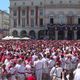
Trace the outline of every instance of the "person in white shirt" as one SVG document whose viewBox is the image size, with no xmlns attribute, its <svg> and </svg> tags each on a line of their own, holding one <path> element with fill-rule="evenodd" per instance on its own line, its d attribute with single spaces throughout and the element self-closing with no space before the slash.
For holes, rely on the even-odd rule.
<svg viewBox="0 0 80 80">
<path fill-rule="evenodd" d="M 63 56 L 62 54 L 60 59 L 61 63 L 61 66 L 64 70 L 65 68 L 65 63 L 66 65 L 65 60 L 64 54 Z"/>
<path fill-rule="evenodd" d="M 48 62 L 49 66 L 49 70 L 50 70 L 54 67 L 55 63 L 55 60 L 51 57 Z"/>
<path fill-rule="evenodd" d="M 10 64 L 10 59 L 6 58 L 4 62 L 4 64 L 6 65 L 6 69 Z"/>
<path fill-rule="evenodd" d="M 32 54 L 32 62 L 36 61 L 34 60 L 38 57 L 35 52 L 33 56 Z"/>
<path fill-rule="evenodd" d="M 0 62 L 0 80 L 2 80 L 2 62 Z"/>
<path fill-rule="evenodd" d="M 12 80 L 16 80 L 16 72 L 15 63 L 11 63 L 10 65 L 12 66 L 10 67 L 8 73 L 11 74 L 10 79 Z"/>
<path fill-rule="evenodd" d="M 74 80 L 80 80 L 80 63 L 79 63 L 76 70 L 73 72 L 74 76 Z"/>
<path fill-rule="evenodd" d="M 71 65 L 73 70 L 77 67 L 78 61 L 78 57 L 73 55 L 71 60 L 72 64 L 73 65 Z"/>
<path fill-rule="evenodd" d="M 63 71 L 62 66 L 61 68 L 59 63 L 56 63 L 55 67 L 52 68 L 50 72 L 50 75 L 52 79 L 52 80 L 56 79 L 54 80 L 61 80 L 62 78 L 62 73 Z"/>
<path fill-rule="evenodd" d="M 31 69 L 32 70 L 31 66 L 27 61 L 26 66 L 26 70 L 27 74 L 26 72 L 26 77 L 28 77 L 32 75 Z"/>
<path fill-rule="evenodd" d="M 67 56 L 66 58 L 65 56 L 65 67 L 64 67 L 67 71 L 71 70 L 71 63 L 72 65 L 71 58 L 72 60 L 71 56 Z"/>
<path fill-rule="evenodd" d="M 49 77 L 48 72 L 49 74 L 49 66 L 46 56 L 46 55 L 45 53 L 43 59 L 42 57 L 43 69 L 43 80 L 47 80 Z"/>
<path fill-rule="evenodd" d="M 26 68 L 24 64 L 23 65 L 23 61 L 24 60 L 20 59 L 18 60 L 18 64 L 16 64 L 15 69 L 16 67 L 17 75 L 18 79 L 21 80 L 25 80 L 26 75 L 25 77 L 26 69 Z"/>
<path fill-rule="evenodd" d="M 39 55 L 37 60 L 35 62 L 34 60 L 34 65 L 36 77 L 37 80 L 42 80 L 42 74 L 43 68 L 43 64 L 41 60 L 41 56 Z"/>
</svg>

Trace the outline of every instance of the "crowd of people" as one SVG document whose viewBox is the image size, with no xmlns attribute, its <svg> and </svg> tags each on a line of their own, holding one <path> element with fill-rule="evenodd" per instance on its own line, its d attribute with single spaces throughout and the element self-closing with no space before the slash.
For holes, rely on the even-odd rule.
<svg viewBox="0 0 80 80">
<path fill-rule="evenodd" d="M 11 40 L 9 41 L 0 41 L 0 80 L 80 80 L 80 41 L 76 40 L 78 41 L 73 40 L 69 41 L 65 40 L 61 41 L 62 40 L 55 41 L 57 40 L 50 41 L 52 40 L 29 40 L 25 41 L 21 40 Z"/>
</svg>

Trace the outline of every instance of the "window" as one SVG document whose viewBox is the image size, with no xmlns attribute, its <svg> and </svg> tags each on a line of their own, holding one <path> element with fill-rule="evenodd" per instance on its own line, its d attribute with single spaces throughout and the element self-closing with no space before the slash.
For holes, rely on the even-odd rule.
<svg viewBox="0 0 80 80">
<path fill-rule="evenodd" d="M 34 9 L 31 9 L 31 15 L 34 16 Z"/>
<path fill-rule="evenodd" d="M 34 18 L 31 18 L 31 27 L 34 27 Z"/>
<path fill-rule="evenodd" d="M 53 4 L 53 1 L 51 0 L 50 3 L 51 4 Z"/>
<path fill-rule="evenodd" d="M 64 17 L 65 19 L 64 15 L 59 15 L 59 24 L 65 24 L 65 20 Z"/>
<path fill-rule="evenodd" d="M 50 18 L 50 24 L 54 24 L 54 19 L 52 18 Z"/>
<path fill-rule="evenodd" d="M 14 16 L 17 16 L 17 10 L 14 10 L 13 13 Z"/>
<path fill-rule="evenodd" d="M 25 5 L 25 2 L 23 2 L 23 5 Z"/>
<path fill-rule="evenodd" d="M 22 10 L 22 16 L 25 16 L 25 10 Z"/>
<path fill-rule="evenodd" d="M 16 6 L 16 2 L 15 1 L 14 6 Z"/>
<path fill-rule="evenodd" d="M 41 18 L 40 21 L 40 26 L 43 27 L 43 18 Z"/>
<path fill-rule="evenodd" d="M 34 4 L 32 1 L 31 3 L 32 7 Z"/>
<path fill-rule="evenodd" d="M 80 4 L 80 1 L 77 2 Z"/>
<path fill-rule="evenodd" d="M 40 16 L 43 16 L 43 9 L 40 9 Z"/>
<path fill-rule="evenodd" d="M 69 3 L 72 3 L 72 1 L 70 0 Z"/>
<path fill-rule="evenodd" d="M 67 16 L 67 24 L 73 24 L 74 22 L 74 17 L 72 16 Z"/>
<path fill-rule="evenodd" d="M 40 2 L 40 5 L 42 5 L 42 2 Z"/>
<path fill-rule="evenodd" d="M 60 1 L 60 4 L 64 3 L 62 2 L 64 1 Z"/>
<path fill-rule="evenodd" d="M 17 26 L 17 19 L 14 19 L 14 28 L 18 27 Z"/>
<path fill-rule="evenodd" d="M 78 24 L 80 24 L 80 18 L 78 18 Z"/>
<path fill-rule="evenodd" d="M 25 27 L 25 18 L 22 18 L 22 27 Z"/>
</svg>

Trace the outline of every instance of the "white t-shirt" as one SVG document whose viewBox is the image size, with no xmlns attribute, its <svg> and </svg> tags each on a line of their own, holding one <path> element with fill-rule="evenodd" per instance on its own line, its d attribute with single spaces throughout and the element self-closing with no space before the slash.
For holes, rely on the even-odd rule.
<svg viewBox="0 0 80 80">
<path fill-rule="evenodd" d="M 80 80 L 80 69 L 76 69 L 73 73 L 74 73 L 74 80 Z"/>
<path fill-rule="evenodd" d="M 36 70 L 42 70 L 43 66 L 43 64 L 41 60 L 36 60 L 38 61 L 34 61 L 34 65 Z"/>
<path fill-rule="evenodd" d="M 17 72 L 24 73 L 25 73 L 26 69 L 26 67 L 25 66 L 21 64 L 20 66 L 20 64 L 16 64 L 15 69 L 16 67 Z"/>
<path fill-rule="evenodd" d="M 58 68 L 53 67 L 50 72 L 50 76 L 51 76 L 55 75 L 56 77 L 61 78 L 62 68 L 60 67 L 56 67 Z"/>
</svg>

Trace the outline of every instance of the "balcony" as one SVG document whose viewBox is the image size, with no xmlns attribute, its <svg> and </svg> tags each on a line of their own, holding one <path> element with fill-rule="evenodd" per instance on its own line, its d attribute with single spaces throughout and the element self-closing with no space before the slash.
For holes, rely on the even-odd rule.
<svg viewBox="0 0 80 80">
<path fill-rule="evenodd" d="M 45 5 L 45 7 L 50 8 L 78 8 L 76 9 L 80 8 L 80 5 L 78 4 L 67 4 L 61 3 L 63 4 L 57 4 L 49 5 Z"/>
<path fill-rule="evenodd" d="M 80 24 L 47 24 L 47 28 L 50 29 L 58 29 L 56 30 L 63 29 L 76 29 L 74 30 L 80 29 Z"/>
<path fill-rule="evenodd" d="M 47 24 L 47 27 L 77 27 L 75 26 L 80 27 L 80 24 Z"/>
</svg>

